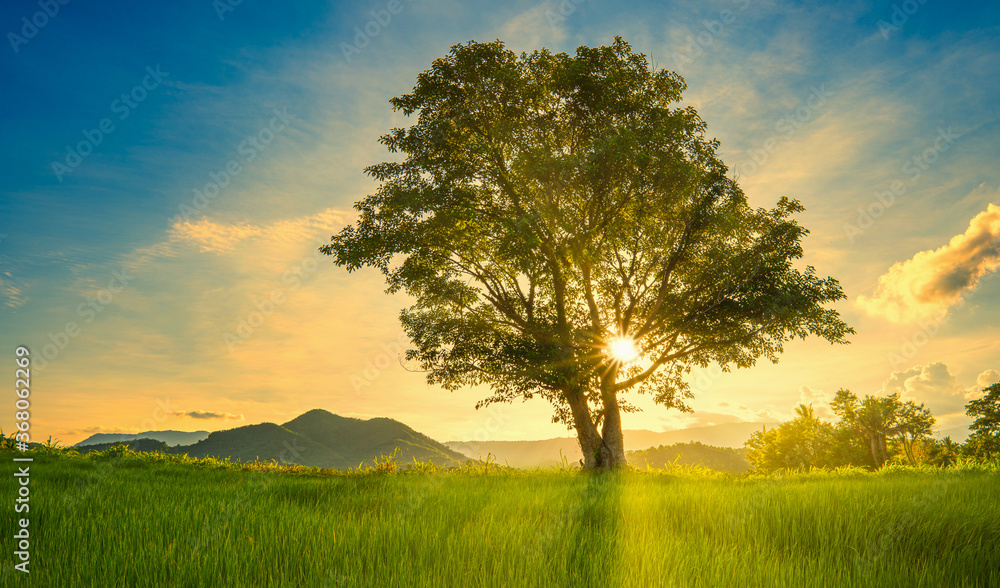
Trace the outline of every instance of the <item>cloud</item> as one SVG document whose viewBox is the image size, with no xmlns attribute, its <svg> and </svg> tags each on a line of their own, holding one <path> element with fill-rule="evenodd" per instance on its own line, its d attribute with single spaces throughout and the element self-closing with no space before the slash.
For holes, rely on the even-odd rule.
<svg viewBox="0 0 1000 588">
<path fill-rule="evenodd" d="M 175 239 L 198 245 L 203 252 L 231 252 L 237 244 L 253 237 L 258 237 L 265 233 L 261 227 L 243 223 L 228 225 L 214 222 L 206 218 L 196 222 L 184 221 L 175 222 L 170 229 L 170 236 Z"/>
<path fill-rule="evenodd" d="M 8 271 L 0 275 L 0 297 L 4 298 L 3 305 L 5 308 L 15 309 L 25 304 L 28 299 L 25 292 L 25 288 L 15 283 L 13 276 Z"/>
<path fill-rule="evenodd" d="M 104 433 L 105 434 L 135 434 L 133 430 L 117 427 L 112 427 L 90 426 L 92 427 L 64 429 L 58 432 L 57 435 L 71 435 L 75 436 L 79 435 Z"/>
<path fill-rule="evenodd" d="M 560 42 L 566 37 L 564 26 L 558 26 L 567 19 L 561 12 L 561 5 L 557 2 L 544 2 L 518 15 L 507 22 L 501 27 L 500 38 L 504 40 L 506 48 L 516 51 L 526 51 L 530 52 L 543 46 L 551 46 Z M 576 5 L 569 4 L 575 12 Z"/>
<path fill-rule="evenodd" d="M 243 420 L 244 416 L 241 414 L 234 414 L 226 412 L 214 411 L 206 411 L 194 410 L 196 411 L 180 412 L 171 413 L 175 416 L 192 418 L 202 420 L 214 419 L 233 420 Z"/>
<path fill-rule="evenodd" d="M 911 400 L 917 403 L 923 403 L 936 415 L 950 414 L 963 411 L 965 401 L 962 388 L 958 385 L 957 380 L 944 363 L 937 362 L 924 365 L 917 365 L 907 370 L 894 372 L 882 383 L 882 394 L 887 395 L 896 393 L 904 400 Z"/>
<path fill-rule="evenodd" d="M 807 386 L 800 386 L 800 404 L 804 404 L 813 407 L 815 416 L 821 419 L 833 419 L 835 414 L 830 407 L 829 403 L 832 398 L 829 394 L 821 390 L 811 388 Z"/>
<path fill-rule="evenodd" d="M 898 393 L 902 399 L 925 404 L 935 416 L 940 416 L 964 414 L 965 406 L 969 400 L 980 397 L 983 389 L 1000 380 L 1000 371 L 989 369 L 978 374 L 975 385 L 965 387 L 961 386 L 945 364 L 938 362 L 915 366 L 907 370 L 894 372 L 882 383 L 882 394 Z"/>
<path fill-rule="evenodd" d="M 750 422 L 774 422 L 785 420 L 784 416 L 770 409 L 753 410 L 744 405 L 734 406 L 727 402 L 718 402 L 713 406 L 722 409 L 717 411 L 709 408 L 701 409 L 697 408 L 693 414 L 675 415 L 659 418 L 663 423 L 670 423 L 668 428 L 689 428 L 711 426 L 733 423 Z"/>
<path fill-rule="evenodd" d="M 344 225 L 347 215 L 341 211 L 330 208 L 316 214 L 280 220 L 268 225 L 255 225 L 247 223 L 221 223 L 205 218 L 194 221 L 177 219 L 172 223 L 169 233 L 171 240 L 197 246 L 201 252 L 232 253 L 239 245 L 253 241 L 265 241 L 287 243 L 301 243 L 303 236 L 310 237 L 320 234 L 330 234 Z"/>
<path fill-rule="evenodd" d="M 970 388 L 970 389 L 965 395 L 966 399 L 979 399 L 983 394 L 983 390 L 999 382 L 1000 382 L 1000 371 L 993 369 L 989 369 L 979 374 L 976 381 L 976 385 Z"/>
<path fill-rule="evenodd" d="M 951 307 L 961 302 L 964 296 L 976 288 L 981 278 L 1000 268 L 1000 206 L 990 204 L 987 210 L 974 217 L 965 233 L 952 238 L 948 244 L 937 249 L 920 252 L 907 261 L 895 264 L 880 278 L 871 298 L 862 294 L 855 301 L 856 306 L 870 315 L 883 317 L 893 322 L 899 323 L 943 317 Z"/>
<path fill-rule="evenodd" d="M 697 411 L 687 423 L 686 428 L 702 427 L 741 422 L 745 422 L 747 420 L 735 414 L 727 413 L 711 412 Z"/>
</svg>

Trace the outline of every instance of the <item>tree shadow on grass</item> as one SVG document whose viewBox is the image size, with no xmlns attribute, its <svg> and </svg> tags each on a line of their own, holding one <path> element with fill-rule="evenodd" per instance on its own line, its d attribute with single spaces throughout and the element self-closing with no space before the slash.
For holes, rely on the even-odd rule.
<svg viewBox="0 0 1000 588">
<path fill-rule="evenodd" d="M 586 472 L 581 474 L 585 479 L 578 498 L 569 514 L 571 518 L 567 534 L 564 538 L 563 546 L 567 551 L 566 574 L 575 586 L 611 587 L 621 585 L 621 558 L 624 529 L 622 502 L 625 476 L 623 472 Z"/>
</svg>

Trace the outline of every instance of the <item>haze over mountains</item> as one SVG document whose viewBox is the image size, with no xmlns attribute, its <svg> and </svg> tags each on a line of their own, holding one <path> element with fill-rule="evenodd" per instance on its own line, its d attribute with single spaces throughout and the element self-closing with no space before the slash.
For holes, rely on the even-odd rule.
<svg viewBox="0 0 1000 588">
<path fill-rule="evenodd" d="M 573 465 L 583 457 L 575 437 L 562 437 L 536 441 L 454 441 L 444 442 L 447 447 L 470 458 L 484 458 L 489 454 L 495 457 L 497 463 L 521 468 L 555 465 L 564 457 Z M 625 451 L 639 451 L 662 445 L 668 446 L 680 443 L 700 443 L 716 447 L 741 448 L 752 433 L 766 427 L 770 428 L 779 425 L 775 422 L 759 423 L 740 422 L 662 432 L 643 430 L 624 430 Z"/>
<path fill-rule="evenodd" d="M 281 425 L 273 423 L 260 423 L 217 432 L 149 431 L 133 434 L 95 434 L 75 445 L 85 451 L 105 449 L 115 444 L 126 443 L 135 450 L 146 451 L 156 450 L 199 457 L 231 458 L 244 461 L 269 460 L 318 467 L 344 469 L 372 464 L 375 456 L 392 454 L 396 447 L 401 448 L 397 460 L 400 465 L 420 461 L 431 461 L 441 466 L 452 466 L 471 459 L 481 459 L 492 453 L 497 463 L 523 468 L 556 465 L 564 459 L 574 465 L 582 457 L 577 441 L 572 437 L 533 441 L 456 441 L 441 443 L 389 418 L 359 419 L 341 416 L 316 408 Z M 774 423 L 730 423 L 666 432 L 625 430 L 626 451 L 636 451 L 682 443 L 701 443 L 712 446 L 741 448 L 752 432 Z"/>
<path fill-rule="evenodd" d="M 196 443 L 208 437 L 209 431 L 186 432 L 182 431 L 166 430 L 167 431 L 149 431 L 133 434 L 98 433 L 77 443 L 74 447 L 79 447 L 91 445 L 105 444 L 142 439 L 151 439 L 164 442 L 167 446 L 188 445 Z"/>
</svg>

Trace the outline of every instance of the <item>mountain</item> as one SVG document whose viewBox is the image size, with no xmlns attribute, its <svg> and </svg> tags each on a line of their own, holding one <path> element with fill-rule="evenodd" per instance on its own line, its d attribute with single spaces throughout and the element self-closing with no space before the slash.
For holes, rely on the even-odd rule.
<svg viewBox="0 0 1000 588">
<path fill-rule="evenodd" d="M 374 457 L 382 454 L 391 455 L 396 447 L 401 448 L 396 460 L 401 466 L 414 461 L 433 461 L 436 465 L 453 466 L 468 460 L 465 456 L 393 419 L 379 418 L 364 420 L 340 416 L 321 409 L 314 409 L 284 424 L 283 427 L 336 452 L 345 460 L 343 467 L 356 467 L 362 462 L 371 466 Z"/>
<path fill-rule="evenodd" d="M 339 454 L 327 447 L 312 440 L 305 436 L 273 423 L 260 423 L 212 433 L 205 439 L 193 445 L 175 448 L 178 452 L 182 451 L 193 457 L 213 457 L 219 459 L 229 458 L 244 461 L 262 461 L 271 460 L 317 467 L 342 467 L 346 462 Z"/>
<path fill-rule="evenodd" d="M 535 441 L 489 441 L 445 442 L 446 446 L 470 458 L 479 459 L 491 454 L 496 458 L 497 463 L 523 468 L 557 465 L 561 459 L 560 453 L 573 465 L 583 458 L 577 441 L 573 436 Z M 741 448 L 753 432 L 765 426 L 772 427 L 779 423 L 752 423 L 740 422 L 662 432 L 643 430 L 627 430 L 623 432 L 626 451 L 639 451 L 654 447 L 671 445 L 679 443 L 698 443 L 718 447 Z"/>
<path fill-rule="evenodd" d="M 115 446 L 122 445 L 138 452 L 148 452 L 159 451 L 165 453 L 172 453 L 174 452 L 165 442 L 146 438 L 132 440 L 116 441 L 105 443 L 90 444 L 82 446 L 78 445 L 74 446 L 77 451 L 84 454 L 97 451 L 103 451 Z"/>
<path fill-rule="evenodd" d="M 200 441 L 208 437 L 209 431 L 200 431 L 190 432 L 168 430 L 164 431 L 150 431 L 133 434 L 117 434 L 99 433 L 77 443 L 75 447 L 99 444 L 110 444 L 123 441 L 131 441 L 139 439 L 149 439 L 161 441 L 171 446 L 182 445 L 189 445 Z"/>
<path fill-rule="evenodd" d="M 372 465 L 376 456 L 393 454 L 395 447 L 401 448 L 396 461 L 401 466 L 417 461 L 431 461 L 440 466 L 453 466 L 469 460 L 465 456 L 397 421 L 387 418 L 376 418 L 364 420 L 340 416 L 317 408 L 284 424 L 264 423 L 209 433 L 203 431 L 192 433 L 172 431 L 154 431 L 132 435 L 97 434 L 76 445 L 82 452 L 103 450 L 115 445 L 124 444 L 137 451 L 163 451 L 176 454 L 185 453 L 193 457 L 231 458 L 243 461 L 268 460 L 318 467 L 343 469 Z M 190 438 L 189 444 L 167 447 L 168 442 L 184 437 Z"/>
</svg>

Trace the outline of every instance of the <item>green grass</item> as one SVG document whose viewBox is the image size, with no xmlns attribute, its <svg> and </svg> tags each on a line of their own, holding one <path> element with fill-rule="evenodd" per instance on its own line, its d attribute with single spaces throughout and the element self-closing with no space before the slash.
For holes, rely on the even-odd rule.
<svg viewBox="0 0 1000 588">
<path fill-rule="evenodd" d="M 6 552 L 0 585 L 63 587 L 90 586 L 464 586 L 1000 586 L 1000 474 L 994 464 L 942 470 L 894 468 L 875 474 L 852 471 L 773 477 L 709 477 L 681 469 L 673 474 L 636 472 L 589 475 L 568 471 L 511 472 L 482 466 L 425 473 L 322 473 L 304 468 L 245 467 L 213 461 L 142 457 L 121 451 L 75 458 L 39 449 L 31 466 L 31 582 L 12 570 L 11 538 L 15 531 L 14 485 L 2 485 L 10 504 L 0 522 Z M 13 453 L 3 452 L 7 479 L 11 480 Z"/>
</svg>

